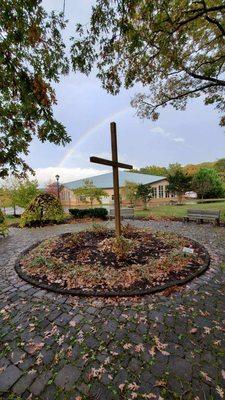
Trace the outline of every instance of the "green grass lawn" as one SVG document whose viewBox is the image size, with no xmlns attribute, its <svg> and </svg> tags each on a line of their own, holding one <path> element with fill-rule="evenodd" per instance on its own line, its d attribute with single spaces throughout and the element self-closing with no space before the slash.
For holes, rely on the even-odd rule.
<svg viewBox="0 0 225 400">
<path fill-rule="evenodd" d="M 184 217 L 187 213 L 187 209 L 191 209 L 214 210 L 221 210 L 221 220 L 225 222 L 225 202 L 219 202 L 217 203 L 211 203 L 195 204 L 173 205 L 165 205 L 155 206 L 149 207 L 147 211 L 137 210 L 135 211 L 135 215 L 141 217 L 155 216 L 158 217 L 176 217 L 180 218 Z"/>
<path fill-rule="evenodd" d="M 16 217 L 15 217 L 12 215 L 8 216 L 6 216 L 6 220 L 8 225 L 9 226 L 13 224 L 18 223 L 20 222 L 20 218 Z"/>
</svg>

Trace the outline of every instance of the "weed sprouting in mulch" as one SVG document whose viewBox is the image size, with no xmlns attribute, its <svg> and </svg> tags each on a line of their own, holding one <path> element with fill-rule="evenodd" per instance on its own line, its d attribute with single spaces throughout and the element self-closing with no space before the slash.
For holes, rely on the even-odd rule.
<svg viewBox="0 0 225 400">
<path fill-rule="evenodd" d="M 154 233 L 150 231 L 138 230 L 128 226 L 123 229 L 123 235 L 117 239 L 113 230 L 109 230 L 99 226 L 95 226 L 90 230 L 78 233 L 68 233 L 44 241 L 32 250 L 21 259 L 20 264 L 23 272 L 41 282 L 67 289 L 78 289 L 87 290 L 92 289 L 96 291 L 146 289 L 164 284 L 174 280 L 181 280 L 197 270 L 204 264 L 205 254 L 201 246 L 189 239 L 169 233 Z M 183 253 L 184 247 L 192 249 L 192 254 Z"/>
</svg>

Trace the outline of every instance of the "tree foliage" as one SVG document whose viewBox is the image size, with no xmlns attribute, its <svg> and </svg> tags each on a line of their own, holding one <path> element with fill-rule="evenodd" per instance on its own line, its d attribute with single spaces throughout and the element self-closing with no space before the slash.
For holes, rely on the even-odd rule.
<svg viewBox="0 0 225 400">
<path fill-rule="evenodd" d="M 217 172 L 221 173 L 225 173 L 225 158 L 224 158 L 217 160 L 214 165 L 215 168 Z"/>
<path fill-rule="evenodd" d="M 100 204 L 102 203 L 101 200 L 102 197 L 107 197 L 109 196 L 108 193 L 101 188 L 99 188 L 95 187 L 92 180 L 88 179 L 87 179 L 85 180 L 84 181 L 84 185 L 81 187 L 73 190 L 74 194 L 78 197 L 82 197 L 84 198 L 83 202 L 87 202 L 89 201 L 92 207 L 94 200 L 95 200 Z"/>
<path fill-rule="evenodd" d="M 21 179 L 12 178 L 5 180 L 1 189 L 0 190 L 0 201 L 1 207 L 14 207 L 14 215 L 16 212 L 16 206 L 20 207 L 25 208 L 30 202 L 40 191 L 38 188 L 38 182 L 35 180 Z"/>
<path fill-rule="evenodd" d="M 167 169 L 167 176 L 169 175 L 173 175 L 177 172 L 184 172 L 183 168 L 180 163 L 173 163 L 169 164 L 169 165 Z"/>
<path fill-rule="evenodd" d="M 140 0 L 98 0 L 93 8 L 89 26 L 77 25 L 77 36 L 71 49 L 73 68 L 87 74 L 97 65 L 98 76 L 102 82 L 103 87 L 112 94 L 117 94 L 122 86 L 129 88 L 138 83 L 149 90 L 136 95 L 132 102 L 140 117 L 151 117 L 154 121 L 159 115 L 159 108 L 170 104 L 176 109 L 184 110 L 189 99 L 203 96 L 206 104 L 214 104 L 216 108 L 221 114 L 220 125 L 225 126 L 225 101 L 224 97 L 225 87 L 224 73 L 225 69 L 225 5 L 224 0 L 156 0 L 152 1 Z"/>
<path fill-rule="evenodd" d="M 225 182 L 225 158 L 224 158 L 217 160 L 214 164 L 214 168 L 218 173 L 219 176 L 223 182 L 224 184 Z"/>
<path fill-rule="evenodd" d="M 192 182 L 192 186 L 193 190 L 197 193 L 200 198 L 212 198 L 223 197 L 224 195 L 224 189 L 222 181 L 217 172 L 213 169 L 205 168 L 201 168 L 194 176 Z"/>
<path fill-rule="evenodd" d="M 25 208 L 30 203 L 33 198 L 37 196 L 40 191 L 38 188 L 38 182 L 35 180 L 24 179 L 26 180 L 18 180 L 17 183 L 12 191 L 11 196 L 12 196 L 13 204 L 14 204 L 20 207 Z"/>
<path fill-rule="evenodd" d="M 3 235 L 5 237 L 7 235 L 8 231 L 8 229 L 4 214 L 3 213 L 0 208 L 0 235 Z"/>
<path fill-rule="evenodd" d="M 133 172 L 138 172 L 140 173 L 153 175 L 160 176 L 166 176 L 167 172 L 167 171 L 166 167 L 159 166 L 155 165 L 151 165 L 143 167 L 138 170 L 133 170 Z"/>
<path fill-rule="evenodd" d="M 147 203 L 153 196 L 153 191 L 150 185 L 147 185 L 139 184 L 137 188 L 136 197 L 137 199 L 141 199 L 142 200 L 144 205 L 144 209 L 148 208 L 147 207 Z"/>
<path fill-rule="evenodd" d="M 135 206 L 136 196 L 138 185 L 138 184 L 129 181 L 125 181 L 124 188 L 123 188 L 125 195 L 126 200 L 129 201 L 129 202 L 132 207 Z"/>
<path fill-rule="evenodd" d="M 0 208 L 6 209 L 4 208 L 8 207 L 12 206 L 12 201 L 10 192 L 8 188 L 4 186 L 0 188 Z"/>
<path fill-rule="evenodd" d="M 14 215 L 16 215 L 16 201 L 15 203 L 16 196 L 15 194 L 17 190 L 18 186 L 19 180 L 14 177 L 11 177 L 6 180 L 3 180 L 3 181 L 1 189 L 1 205 L 3 208 L 8 207 L 13 207 L 14 211 Z"/>
<path fill-rule="evenodd" d="M 58 196 L 58 186 L 56 182 L 50 182 L 50 184 L 49 182 L 45 188 L 45 192 L 51 194 L 55 195 L 53 196 Z M 59 184 L 59 192 L 63 189 L 63 185 Z"/>
<path fill-rule="evenodd" d="M 169 192 L 177 194 L 179 201 L 181 201 L 181 197 L 184 193 L 190 189 L 191 181 L 192 177 L 187 174 L 180 169 L 177 168 L 169 172 L 167 176 L 168 182 L 168 188 L 167 188 Z"/>
<path fill-rule="evenodd" d="M 46 193 L 41 193 L 36 196 L 30 203 L 24 212 L 21 217 L 20 225 L 21 227 L 28 226 L 39 226 L 43 224 L 56 223 L 60 222 L 64 220 L 64 214 L 62 206 L 59 200 L 54 196 L 50 194 Z"/>
<path fill-rule="evenodd" d="M 55 144 L 65 144 L 70 141 L 63 125 L 54 118 L 53 111 L 53 106 L 56 102 L 55 92 L 51 84 L 59 81 L 59 75 L 68 73 L 68 61 L 65 55 L 63 42 L 61 36 L 61 30 L 66 26 L 62 16 L 52 13 L 48 15 L 41 5 L 41 0 L 2 0 L 0 12 L 0 178 L 8 175 L 10 171 L 15 174 L 25 175 L 28 170 L 32 171 L 23 157 L 28 154 L 30 143 L 35 135 L 42 142 L 49 141 Z"/>
</svg>

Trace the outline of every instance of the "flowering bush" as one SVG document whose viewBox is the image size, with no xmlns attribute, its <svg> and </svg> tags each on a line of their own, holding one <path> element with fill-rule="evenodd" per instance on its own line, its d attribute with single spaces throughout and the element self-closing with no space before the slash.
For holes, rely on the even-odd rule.
<svg viewBox="0 0 225 400">
<path fill-rule="evenodd" d="M 34 198 L 29 205 L 22 215 L 20 225 L 21 227 L 28 226 L 40 226 L 46 224 L 55 222 L 56 223 L 60 222 L 64 220 L 64 214 L 62 206 L 60 202 L 54 195 L 46 193 L 41 193 Z"/>
</svg>

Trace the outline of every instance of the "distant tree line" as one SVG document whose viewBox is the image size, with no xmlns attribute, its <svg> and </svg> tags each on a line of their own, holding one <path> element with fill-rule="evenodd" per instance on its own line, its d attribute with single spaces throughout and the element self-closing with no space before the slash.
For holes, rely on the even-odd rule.
<svg viewBox="0 0 225 400">
<path fill-rule="evenodd" d="M 132 171 L 136 172 L 160 176 L 164 176 L 168 181 L 168 191 L 177 195 L 180 201 L 185 192 L 189 191 L 193 191 L 197 193 L 198 197 L 203 199 L 208 198 L 219 198 L 225 196 L 225 157 L 214 162 L 207 162 L 199 164 L 189 164 L 185 166 L 182 166 L 178 163 L 170 164 L 167 168 L 161 166 L 151 165 Z"/>
<path fill-rule="evenodd" d="M 182 170 L 192 176 L 201 169 L 203 168 L 207 168 L 214 169 L 220 176 L 224 181 L 225 183 L 225 158 L 221 158 L 216 161 L 212 162 L 205 162 L 197 164 L 188 164 L 184 166 L 182 166 L 178 163 L 171 164 L 167 167 L 155 165 L 150 165 L 143 167 L 139 169 L 133 169 L 132 172 L 148 174 L 159 176 L 163 176 L 166 177 L 169 171 L 173 168 L 177 166 L 181 167 Z"/>
</svg>

